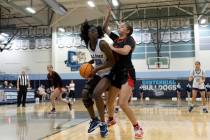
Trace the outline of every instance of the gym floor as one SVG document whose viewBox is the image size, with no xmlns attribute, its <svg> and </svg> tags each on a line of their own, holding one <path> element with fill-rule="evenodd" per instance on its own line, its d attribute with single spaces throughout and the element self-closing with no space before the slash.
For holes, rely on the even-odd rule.
<svg viewBox="0 0 210 140">
<path fill-rule="evenodd" d="M 67 105 L 62 104 L 57 104 L 57 115 L 48 115 L 48 111 L 50 110 L 50 103 L 28 104 L 26 108 L 18 108 L 14 105 L 6 105 L 0 107 L 0 135 L 2 140 L 9 140 L 13 139 L 22 140 L 36 140 L 38 139 L 51 140 L 101 140 L 105 138 L 100 137 L 99 131 L 97 130 L 90 134 L 86 133 L 89 125 L 89 120 L 88 115 L 81 101 L 77 100 L 73 107 L 74 109 L 69 113 Z M 192 113 L 188 113 L 187 108 L 187 102 L 183 100 L 178 102 L 167 100 L 151 100 L 149 101 L 133 101 L 131 104 L 132 108 L 135 112 L 140 123 L 143 127 L 145 133 L 144 140 L 183 140 L 181 139 L 190 140 L 210 140 L 210 114 L 203 114 L 201 109 L 199 101 L 196 108 Z M 134 139 L 133 134 L 133 129 L 130 123 L 122 111 L 114 115 L 117 120 L 117 124 L 109 128 L 109 136 L 105 139 L 112 140 L 130 140 Z"/>
</svg>

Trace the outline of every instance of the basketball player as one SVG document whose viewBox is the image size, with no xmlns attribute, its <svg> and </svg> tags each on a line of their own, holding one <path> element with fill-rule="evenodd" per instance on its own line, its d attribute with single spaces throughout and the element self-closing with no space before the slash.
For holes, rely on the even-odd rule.
<svg viewBox="0 0 210 140">
<path fill-rule="evenodd" d="M 52 110 L 48 113 L 52 114 L 56 113 L 55 105 L 55 101 L 56 99 L 60 99 L 63 102 L 67 104 L 68 104 L 69 109 L 71 110 L 71 104 L 70 102 L 66 100 L 61 98 L 61 96 L 63 93 L 63 85 L 61 77 L 59 76 L 57 72 L 53 71 L 53 67 L 52 65 L 48 65 L 47 67 L 48 73 L 47 77 L 49 82 L 49 86 L 53 88 L 54 89 L 52 93 L 51 94 L 50 100 L 52 105 Z"/>
<path fill-rule="evenodd" d="M 191 96 L 191 88 L 192 88 L 190 84 L 188 83 L 186 87 L 187 94 L 188 100 Z"/>
<path fill-rule="evenodd" d="M 132 36 L 131 36 L 133 32 L 133 27 L 126 23 L 121 23 L 118 30 L 119 36 L 109 31 L 108 26 L 109 20 L 111 13 L 111 8 L 109 8 L 108 16 L 106 17 L 105 22 L 103 28 L 104 30 L 110 37 L 114 42 L 113 46 L 109 47 L 117 54 L 119 59 L 118 60 L 112 68 L 109 78 L 111 78 L 112 82 L 112 85 L 120 89 L 119 94 L 119 105 L 131 122 L 134 128 L 135 134 L 135 138 L 143 138 L 143 130 L 140 126 L 134 114 L 134 113 L 129 106 L 128 102 L 130 97 L 131 97 L 135 82 L 136 79 L 135 74 L 135 70 L 132 63 L 131 59 L 132 57 L 132 53 L 135 47 L 135 42 Z"/>
<path fill-rule="evenodd" d="M 207 82 L 206 87 L 207 99 L 209 103 L 210 93 L 210 84 L 208 83 Z"/>
<path fill-rule="evenodd" d="M 182 99 L 181 98 L 181 86 L 179 82 L 176 87 L 177 97 L 178 100 Z"/>
<path fill-rule="evenodd" d="M 143 87 L 140 85 L 139 90 L 140 96 L 140 100 L 143 101 L 144 93 Z"/>
<path fill-rule="evenodd" d="M 193 110 L 196 97 L 197 97 L 197 96 L 198 91 L 201 95 L 202 100 L 203 110 L 204 113 L 208 113 L 208 111 L 206 105 L 205 90 L 205 84 L 204 86 L 205 78 L 205 73 L 200 67 L 200 63 L 201 62 L 197 61 L 195 63 L 195 68 L 190 74 L 189 81 L 193 81 L 192 90 L 192 99 L 191 104 L 189 108 L 189 112 L 191 112 Z"/>
<path fill-rule="evenodd" d="M 104 137 L 108 135 L 107 123 L 105 122 L 104 111 L 104 105 L 103 101 L 102 96 L 98 96 L 99 94 L 97 93 L 101 93 L 100 95 L 106 91 L 110 87 L 111 83 L 106 77 L 105 75 L 109 73 L 111 68 L 115 61 L 114 62 L 114 57 L 108 43 L 106 42 L 104 38 L 104 34 L 101 27 L 99 26 L 97 27 L 93 25 L 89 25 L 87 21 L 81 26 L 81 39 L 85 42 L 86 46 L 90 53 L 93 61 L 90 61 L 91 64 L 95 63 L 95 66 L 90 78 L 86 83 L 84 88 L 82 92 L 82 96 L 84 105 L 88 111 L 89 114 L 92 120 L 91 120 L 88 132 L 89 133 L 93 132 L 99 125 L 100 127 L 100 133 L 102 137 Z M 109 112 L 115 109 L 110 109 L 110 106 L 114 108 L 115 92 L 112 93 L 114 94 L 109 94 L 107 101 L 108 112 Z M 98 118 L 99 117 L 96 117 L 94 110 L 93 103 L 94 105 L 93 99 L 94 97 L 100 118 L 100 122 Z M 112 91 L 111 87 L 108 91 Z"/>
</svg>

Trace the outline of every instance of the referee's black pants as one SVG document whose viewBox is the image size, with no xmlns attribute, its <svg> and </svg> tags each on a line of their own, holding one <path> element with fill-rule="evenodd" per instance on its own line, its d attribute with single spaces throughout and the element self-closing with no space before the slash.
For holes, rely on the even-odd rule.
<svg viewBox="0 0 210 140">
<path fill-rule="evenodd" d="M 29 86 L 20 86 L 19 89 L 17 100 L 17 106 L 21 106 L 20 105 L 22 101 L 22 106 L 25 106 L 26 99 L 27 93 L 27 87 Z"/>
</svg>

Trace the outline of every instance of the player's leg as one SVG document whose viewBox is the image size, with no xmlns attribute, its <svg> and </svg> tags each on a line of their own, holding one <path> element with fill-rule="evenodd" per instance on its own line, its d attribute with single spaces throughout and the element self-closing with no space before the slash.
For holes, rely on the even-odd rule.
<svg viewBox="0 0 210 140">
<path fill-rule="evenodd" d="M 102 94 L 106 92 L 106 90 L 110 87 L 111 83 L 109 79 L 105 78 L 101 79 L 95 88 L 93 94 L 94 99 L 96 103 L 96 107 L 97 107 L 100 118 L 101 123 L 100 126 L 100 133 L 102 137 L 104 137 L 108 135 L 108 131 L 106 121 L 105 123 L 105 119 L 104 110 L 105 112 L 104 104 L 102 96 Z"/>
<path fill-rule="evenodd" d="M 207 90 L 207 95 L 208 103 L 210 100 L 210 92 L 208 91 Z"/>
<path fill-rule="evenodd" d="M 197 96 L 198 89 L 196 88 L 195 87 L 192 91 L 192 98 L 191 103 L 188 110 L 190 112 L 193 110 L 195 101 Z"/>
<path fill-rule="evenodd" d="M 179 90 L 177 90 L 177 99 L 180 100 L 181 96 L 181 94 Z"/>
<path fill-rule="evenodd" d="M 144 93 L 142 92 L 140 93 L 141 99 L 141 101 L 143 101 Z"/>
<path fill-rule="evenodd" d="M 55 102 L 56 98 L 60 96 L 61 90 L 60 88 L 55 88 L 50 97 L 50 99 L 52 106 L 52 111 L 51 109 L 50 113 L 56 113 L 55 104 Z"/>
<path fill-rule="evenodd" d="M 142 138 L 143 136 L 143 131 L 138 122 L 135 116 L 133 111 L 132 110 L 129 106 L 128 102 L 130 97 L 132 93 L 133 88 L 129 85 L 128 86 L 128 82 L 126 82 L 126 83 L 122 85 L 119 95 L 119 104 L 121 108 L 125 113 L 131 122 L 134 128 L 135 132 L 135 137 L 138 138 Z"/>
<path fill-rule="evenodd" d="M 206 104 L 206 94 L 205 89 L 201 90 L 200 91 L 202 101 L 203 111 L 204 113 L 208 113 L 207 107 Z"/>
<path fill-rule="evenodd" d="M 62 98 L 62 94 L 64 94 L 64 89 L 61 89 L 60 95 L 57 97 L 55 98 L 59 98 L 60 101 L 68 105 L 70 112 L 72 108 L 71 102 L 70 104 L 70 101 L 66 100 L 66 98 Z"/>
<path fill-rule="evenodd" d="M 112 125 L 116 124 L 116 120 L 114 118 L 114 113 L 115 101 L 119 93 L 119 89 L 115 87 L 113 87 L 113 86 L 109 88 L 109 93 L 107 99 L 108 116 L 108 126 L 112 126 Z"/>
<path fill-rule="evenodd" d="M 92 99 L 93 94 L 93 90 L 97 84 L 100 80 L 101 78 L 99 76 L 95 76 L 86 83 L 82 91 L 82 97 L 83 103 L 87 110 L 91 119 L 90 125 L 88 131 L 88 133 L 90 133 L 94 131 L 100 124 L 100 122 L 98 118 L 99 117 L 96 117 L 93 105 L 94 105 L 94 103 Z"/>
<path fill-rule="evenodd" d="M 191 92 L 187 91 L 187 95 L 189 99 L 191 96 Z"/>
</svg>

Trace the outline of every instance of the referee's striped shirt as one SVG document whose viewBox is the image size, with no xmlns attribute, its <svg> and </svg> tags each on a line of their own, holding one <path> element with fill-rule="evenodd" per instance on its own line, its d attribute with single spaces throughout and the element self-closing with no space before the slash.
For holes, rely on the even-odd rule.
<svg viewBox="0 0 210 140">
<path fill-rule="evenodd" d="M 29 81 L 29 77 L 30 76 L 21 74 L 20 76 L 19 74 L 18 81 L 20 86 L 28 86 Z"/>
</svg>

